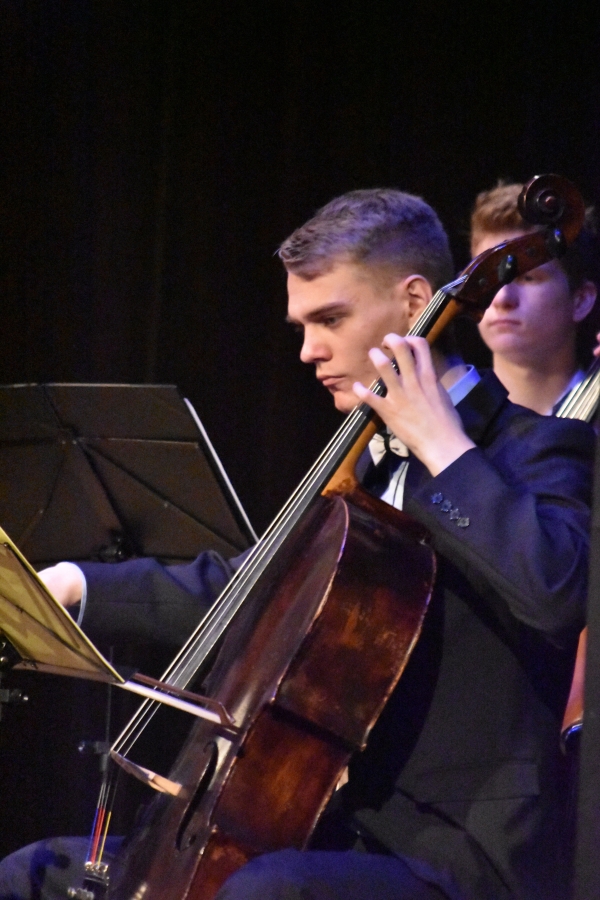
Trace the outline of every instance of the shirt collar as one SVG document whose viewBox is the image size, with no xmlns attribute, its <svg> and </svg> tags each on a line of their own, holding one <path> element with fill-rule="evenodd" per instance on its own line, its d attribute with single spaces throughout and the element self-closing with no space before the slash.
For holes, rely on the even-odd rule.
<svg viewBox="0 0 600 900">
<path fill-rule="evenodd" d="M 449 395 L 453 406 L 457 406 L 459 402 L 465 398 L 481 379 L 477 369 L 472 365 L 467 365 L 465 374 L 455 382 L 448 390 Z"/>
</svg>

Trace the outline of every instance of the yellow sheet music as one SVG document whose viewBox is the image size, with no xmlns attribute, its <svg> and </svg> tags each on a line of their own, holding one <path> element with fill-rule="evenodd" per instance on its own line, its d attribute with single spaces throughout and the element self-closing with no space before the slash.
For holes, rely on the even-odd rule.
<svg viewBox="0 0 600 900">
<path fill-rule="evenodd" d="M 122 685 L 123 679 L 87 638 L 68 613 L 53 597 L 30 565 L 4 531 L 0 527 L 0 632 L 4 633 L 22 658 L 17 667 L 96 680 Z"/>
</svg>

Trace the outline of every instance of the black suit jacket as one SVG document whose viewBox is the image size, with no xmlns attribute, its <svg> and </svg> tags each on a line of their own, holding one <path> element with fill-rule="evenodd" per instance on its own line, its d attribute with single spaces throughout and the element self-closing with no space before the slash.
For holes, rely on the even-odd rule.
<svg viewBox="0 0 600 900">
<path fill-rule="evenodd" d="M 590 469 L 593 447 L 592 431 L 580 423 L 542 417 L 507 402 L 505 389 L 488 374 L 458 407 L 467 433 L 478 445 L 433 479 L 416 460 L 411 461 L 405 488 L 404 509 L 429 527 L 440 565 L 437 587 L 421 639 L 400 684 L 373 733 L 366 754 L 357 759 L 345 801 L 360 830 L 393 851 L 427 859 L 439 868 L 449 868 L 470 897 L 515 897 L 542 900 L 568 897 L 570 840 L 565 814 L 564 762 L 559 747 L 559 731 L 570 682 L 577 638 L 583 623 L 586 592 Z"/>
<path fill-rule="evenodd" d="M 400 684 L 374 730 L 367 749 L 352 765 L 350 783 L 336 799 L 336 817 L 351 822 L 368 846 L 423 859 L 451 873 L 469 897 L 480 899 L 508 896 L 538 900 L 566 897 L 568 864 L 559 730 L 585 605 L 593 431 L 581 422 L 541 417 L 507 402 L 505 390 L 490 372 L 458 406 L 467 433 L 477 444 L 434 479 L 415 459 L 409 464 L 404 509 L 429 527 L 440 562 L 437 586 L 420 640 Z M 227 564 L 205 553 L 192 566 L 163 568 L 148 559 L 115 566 L 84 565 L 89 593 L 84 625 L 93 637 L 106 631 L 161 628 L 164 639 L 189 628 L 229 574 Z"/>
</svg>

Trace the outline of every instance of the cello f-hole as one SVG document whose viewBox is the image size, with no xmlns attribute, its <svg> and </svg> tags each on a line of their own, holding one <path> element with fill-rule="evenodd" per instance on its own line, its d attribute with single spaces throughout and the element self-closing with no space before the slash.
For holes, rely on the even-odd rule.
<svg viewBox="0 0 600 900">
<path fill-rule="evenodd" d="M 212 782 L 217 766 L 219 751 L 215 742 L 211 741 L 204 749 L 203 753 L 206 758 L 204 769 L 192 798 L 181 821 L 176 837 L 176 846 L 179 851 L 186 850 L 195 843 L 198 833 L 191 825 L 199 806 L 207 792 Z"/>
</svg>

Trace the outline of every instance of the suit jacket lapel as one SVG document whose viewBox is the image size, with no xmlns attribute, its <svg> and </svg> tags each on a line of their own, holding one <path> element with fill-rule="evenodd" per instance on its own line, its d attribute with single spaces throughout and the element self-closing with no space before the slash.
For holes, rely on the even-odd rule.
<svg viewBox="0 0 600 900">
<path fill-rule="evenodd" d="M 492 371 L 488 370 L 483 373 L 480 381 L 456 407 L 457 411 L 461 417 L 466 434 L 477 444 L 486 444 L 486 433 L 503 407 L 509 394 Z"/>
<path fill-rule="evenodd" d="M 477 384 L 456 407 L 462 421 L 466 433 L 476 444 L 485 446 L 487 442 L 487 434 L 489 430 L 506 401 L 508 393 L 491 370 L 483 373 L 481 379 Z M 411 454 L 404 487 L 404 495 L 405 499 L 412 496 L 431 476 L 423 464 Z"/>
</svg>

